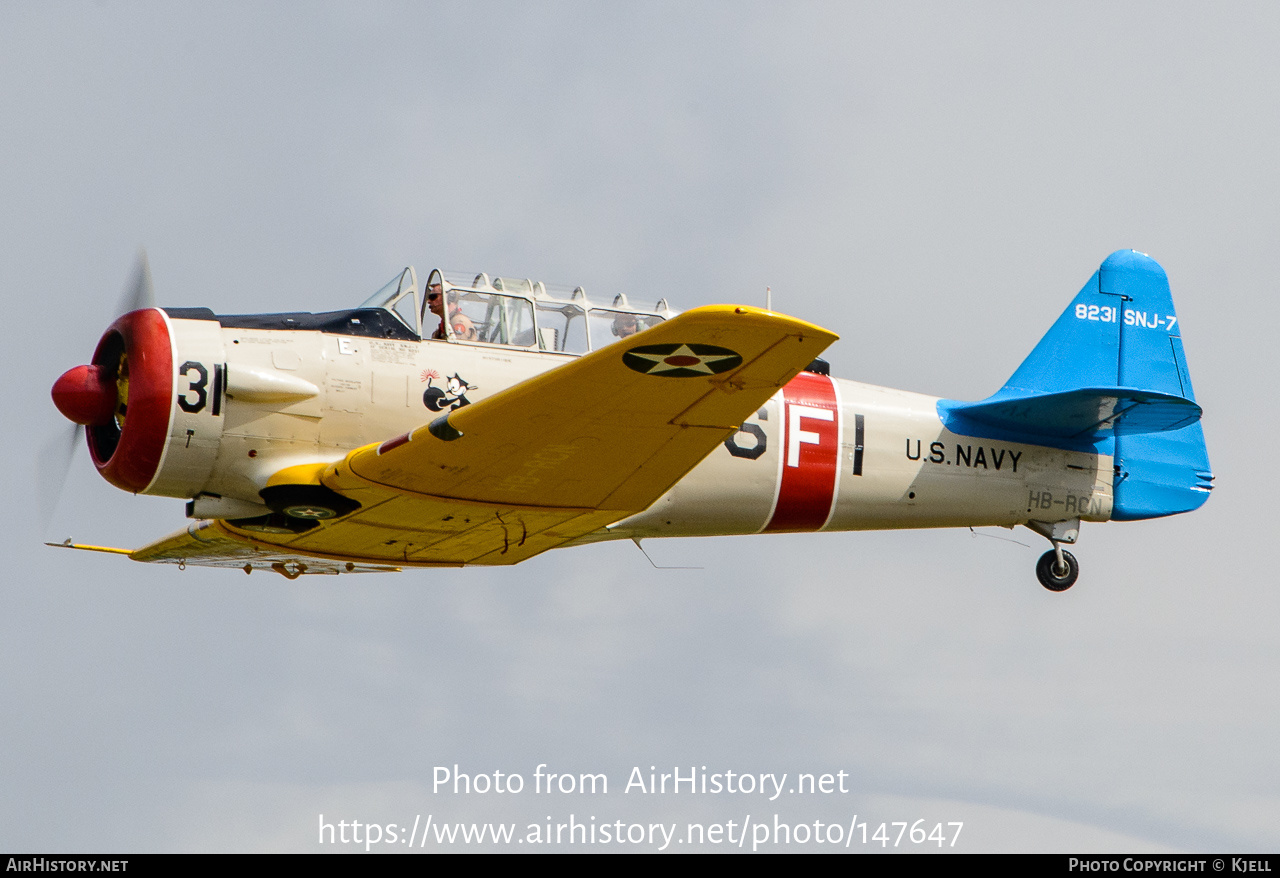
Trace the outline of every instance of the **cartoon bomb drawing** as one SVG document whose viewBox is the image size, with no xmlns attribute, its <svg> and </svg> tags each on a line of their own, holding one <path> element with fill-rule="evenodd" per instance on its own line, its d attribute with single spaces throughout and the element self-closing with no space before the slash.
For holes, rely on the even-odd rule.
<svg viewBox="0 0 1280 878">
<path fill-rule="evenodd" d="M 433 381 L 439 378 L 438 374 L 431 370 L 426 370 L 423 374 L 428 386 L 424 391 L 423 398 L 424 405 L 433 412 L 448 410 L 455 410 L 470 403 L 466 396 L 467 392 L 476 388 L 456 373 L 448 378 L 443 388 L 432 385 Z"/>
</svg>

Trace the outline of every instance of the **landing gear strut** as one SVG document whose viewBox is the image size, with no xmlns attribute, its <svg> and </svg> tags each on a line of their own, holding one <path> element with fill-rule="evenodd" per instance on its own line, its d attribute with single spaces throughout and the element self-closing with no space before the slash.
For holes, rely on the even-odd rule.
<svg viewBox="0 0 1280 878">
<path fill-rule="evenodd" d="M 1079 519 L 1062 522 L 1052 522 L 1028 521 L 1026 526 L 1049 540 L 1053 548 L 1041 556 L 1036 565 L 1036 572 L 1039 582 L 1047 589 L 1054 592 L 1062 592 L 1074 585 L 1079 575 L 1079 564 L 1073 555 L 1062 548 L 1062 543 L 1074 544 L 1078 536 L 1079 528 Z"/>
</svg>

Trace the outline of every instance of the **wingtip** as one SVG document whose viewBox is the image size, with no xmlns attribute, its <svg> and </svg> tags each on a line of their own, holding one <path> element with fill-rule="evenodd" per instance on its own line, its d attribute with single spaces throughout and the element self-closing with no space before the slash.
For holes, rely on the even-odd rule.
<svg viewBox="0 0 1280 878">
<path fill-rule="evenodd" d="M 697 307 L 683 313 L 733 317 L 739 319 L 758 321 L 772 325 L 784 324 L 791 332 L 801 335 L 827 338 L 829 344 L 839 339 L 838 334 L 817 324 L 785 314 L 760 307 L 744 305 L 717 304 Z"/>
<path fill-rule="evenodd" d="M 68 538 L 61 543 L 46 542 L 45 545 L 57 548 L 64 548 L 124 555 L 131 556 L 134 550 L 123 548 L 91 545 L 74 543 L 70 538 Z"/>
</svg>

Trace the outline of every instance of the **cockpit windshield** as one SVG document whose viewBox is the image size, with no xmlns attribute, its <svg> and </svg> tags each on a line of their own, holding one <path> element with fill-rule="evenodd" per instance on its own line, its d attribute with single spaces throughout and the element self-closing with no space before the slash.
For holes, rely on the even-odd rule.
<svg viewBox="0 0 1280 878">
<path fill-rule="evenodd" d="M 383 308 L 392 312 L 410 329 L 420 336 L 422 331 L 416 274 L 415 269 L 411 266 L 406 268 L 361 304 L 360 308 Z"/>
</svg>

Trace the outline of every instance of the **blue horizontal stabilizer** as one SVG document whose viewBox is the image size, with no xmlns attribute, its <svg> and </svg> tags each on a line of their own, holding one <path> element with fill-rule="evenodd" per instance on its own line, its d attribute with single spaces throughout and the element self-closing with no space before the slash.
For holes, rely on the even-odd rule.
<svg viewBox="0 0 1280 878">
<path fill-rule="evenodd" d="M 1003 435 L 988 435 L 983 438 L 1039 437 L 1075 440 L 1073 444 L 1092 444 L 1108 437 L 1175 430 L 1195 422 L 1200 418 L 1201 408 L 1192 401 L 1180 396 L 1135 388 L 1101 387 L 1033 394 L 1019 394 L 1002 391 L 981 402 L 967 403 L 945 402 L 942 406 L 944 424 L 953 432 L 969 435 L 985 427 L 984 433 L 997 432 Z"/>
</svg>

